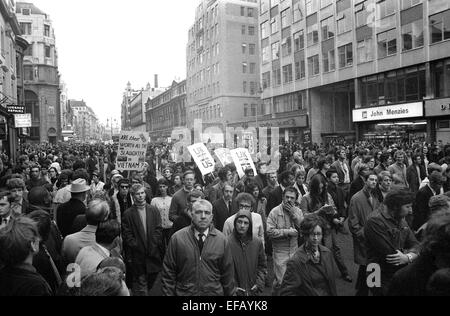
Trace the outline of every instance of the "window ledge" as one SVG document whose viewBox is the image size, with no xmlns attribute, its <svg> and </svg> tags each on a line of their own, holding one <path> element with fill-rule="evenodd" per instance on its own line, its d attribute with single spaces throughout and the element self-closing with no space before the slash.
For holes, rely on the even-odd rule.
<svg viewBox="0 0 450 316">
<path fill-rule="evenodd" d="M 373 59 L 371 60 L 370 60 L 362 62 L 358 62 L 357 65 L 359 66 L 360 65 L 369 64 L 367 63 L 371 63 L 375 60 Z"/>
<path fill-rule="evenodd" d="M 353 31 L 353 29 L 350 29 L 350 30 L 342 32 L 343 33 L 338 33 L 337 35 L 339 36 L 349 33 Z"/>
<path fill-rule="evenodd" d="M 386 59 L 391 57 L 395 57 L 398 53 L 390 55 L 389 55 L 382 57 L 378 58 L 378 60 L 381 60 Z"/>
<path fill-rule="evenodd" d="M 419 46 L 421 47 L 418 47 L 406 50 L 402 50 L 401 54 L 402 53 L 403 54 L 408 53 L 410 52 L 419 50 L 424 48 L 424 46 Z"/>
<path fill-rule="evenodd" d="M 353 68 L 353 66 L 354 64 L 350 65 L 347 65 L 343 67 L 339 67 L 338 70 L 343 70 L 351 68 Z"/>
<path fill-rule="evenodd" d="M 315 75 L 308 76 L 308 78 L 315 78 L 320 77 L 320 72 L 319 74 L 315 74 Z"/>
<path fill-rule="evenodd" d="M 335 70 L 330 70 L 325 72 L 325 70 L 323 73 L 324 75 L 333 73 L 337 70 L 333 69 Z"/>
<path fill-rule="evenodd" d="M 432 46 L 447 42 L 450 42 L 450 39 L 446 39 L 438 42 L 432 43 L 429 44 L 429 46 Z"/>
</svg>

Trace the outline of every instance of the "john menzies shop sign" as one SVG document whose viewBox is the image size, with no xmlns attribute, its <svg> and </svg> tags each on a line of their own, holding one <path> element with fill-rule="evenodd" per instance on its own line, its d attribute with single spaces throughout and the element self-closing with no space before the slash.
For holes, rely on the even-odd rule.
<svg viewBox="0 0 450 316">
<path fill-rule="evenodd" d="M 396 105 L 368 108 L 357 109 L 353 111 L 353 122 L 367 122 L 372 121 L 391 120 L 407 118 L 423 117 L 423 102 L 415 102 L 417 103 L 400 104 Z"/>
<path fill-rule="evenodd" d="M 450 98 L 444 98 L 446 99 L 441 99 L 429 100 L 425 102 L 425 116 L 428 117 L 443 116 L 450 115 Z"/>
</svg>

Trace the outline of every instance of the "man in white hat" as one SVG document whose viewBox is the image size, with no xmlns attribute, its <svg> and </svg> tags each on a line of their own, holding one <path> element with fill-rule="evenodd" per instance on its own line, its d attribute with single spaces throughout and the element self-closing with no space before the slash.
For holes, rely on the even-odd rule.
<svg viewBox="0 0 450 316">
<path fill-rule="evenodd" d="M 64 237 L 72 233 L 71 228 L 73 224 L 74 219 L 79 215 L 85 214 L 86 208 L 84 202 L 86 199 L 86 195 L 90 188 L 87 184 L 86 179 L 77 179 L 73 181 L 68 190 L 71 194 L 71 199 L 67 202 L 59 206 L 56 211 L 57 223 L 63 237 Z"/>
</svg>

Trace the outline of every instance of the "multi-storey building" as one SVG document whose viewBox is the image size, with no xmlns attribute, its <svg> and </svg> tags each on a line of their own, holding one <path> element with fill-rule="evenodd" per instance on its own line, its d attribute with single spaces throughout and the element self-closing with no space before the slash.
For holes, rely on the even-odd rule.
<svg viewBox="0 0 450 316">
<path fill-rule="evenodd" d="M 261 42 L 261 74 L 263 89 L 260 122 L 267 116 L 292 118 L 292 125 L 286 126 L 284 121 L 277 122 L 286 140 L 302 141 L 311 132 L 313 141 L 319 143 L 338 138 L 350 140 L 383 140 L 388 142 L 434 140 L 450 141 L 450 116 L 442 117 L 450 114 L 450 71 L 450 2 L 445 0 L 280 0 L 261 0 L 259 22 Z"/>
<path fill-rule="evenodd" d="M 228 126 L 235 126 L 246 124 L 250 120 L 255 118 L 257 108 L 260 101 L 260 75 L 258 33 L 258 9 L 257 1 L 221 0 L 202 0 L 196 10 L 195 22 L 189 31 L 187 50 L 187 106 L 188 128 L 193 129 L 194 119 L 202 119 L 205 128 L 210 124 L 224 129 Z"/>
<path fill-rule="evenodd" d="M 152 99 L 149 99 L 146 105 L 147 127 L 147 131 L 148 131 L 152 141 L 163 142 L 167 142 L 172 137 L 172 131 L 180 127 L 185 127 L 187 123 L 186 120 L 186 80 L 179 83 L 173 81 L 172 85 L 168 90 Z"/>
<path fill-rule="evenodd" d="M 59 77 L 57 52 L 55 44 L 55 36 L 50 17 L 44 12 L 31 3 L 17 2 L 16 7 L 16 14 L 21 26 L 23 36 L 31 44 L 25 52 L 24 63 L 25 97 L 25 102 L 26 112 L 32 114 L 32 120 L 33 126 L 30 133 L 31 141 L 38 142 L 46 142 L 55 143 L 61 139 L 61 125 L 60 102 Z"/>
<path fill-rule="evenodd" d="M 15 13 L 15 8 L 14 1 L 8 0 L 0 0 L 0 150 L 6 152 L 10 158 L 16 158 L 16 150 L 19 143 L 18 137 L 23 134 L 23 130 L 16 129 L 13 115 L 11 109 L 15 110 L 23 106 L 24 89 L 23 88 L 23 53 L 28 45 L 27 41 L 21 37 L 21 31 Z"/>
<path fill-rule="evenodd" d="M 101 134 L 101 129 L 99 125 L 98 119 L 92 108 L 86 105 L 85 101 L 69 100 L 68 102 L 72 112 L 73 112 L 73 129 L 78 140 L 85 142 L 101 140 L 103 134 Z"/>
<path fill-rule="evenodd" d="M 152 88 L 149 82 L 145 89 L 137 90 L 132 89 L 130 81 L 128 82 L 126 90 L 123 94 L 123 98 L 121 108 L 121 112 L 122 130 L 135 131 L 146 131 L 146 104 L 150 98 L 151 99 L 164 92 L 166 89 L 158 87 L 158 75 L 155 75 L 155 86 L 156 87 Z"/>
</svg>

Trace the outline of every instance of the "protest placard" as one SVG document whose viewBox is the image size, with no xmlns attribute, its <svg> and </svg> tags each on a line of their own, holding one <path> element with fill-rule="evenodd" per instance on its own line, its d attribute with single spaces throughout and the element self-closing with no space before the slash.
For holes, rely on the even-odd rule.
<svg viewBox="0 0 450 316">
<path fill-rule="evenodd" d="M 233 158 L 232 158 L 230 149 L 226 148 L 219 148 L 214 151 L 215 154 L 223 166 L 234 163 L 233 162 Z"/>
<path fill-rule="evenodd" d="M 116 165 L 117 170 L 122 171 L 142 171 L 145 167 L 145 158 L 149 141 L 149 137 L 148 133 L 144 132 L 122 132 L 120 136 L 119 143 L 119 147 L 117 160 Z"/>
<path fill-rule="evenodd" d="M 206 147 L 203 143 L 199 143 L 188 147 L 188 149 L 195 162 L 204 176 L 206 175 L 214 172 L 215 162 L 213 158 Z"/>
<path fill-rule="evenodd" d="M 231 150 L 231 155 L 236 166 L 236 168 L 240 178 L 241 178 L 245 176 L 245 170 L 248 168 L 252 168 L 254 172 L 254 175 L 257 175 L 257 172 L 254 163 L 248 150 L 249 149 L 243 148 L 239 148 L 237 149 Z"/>
</svg>

